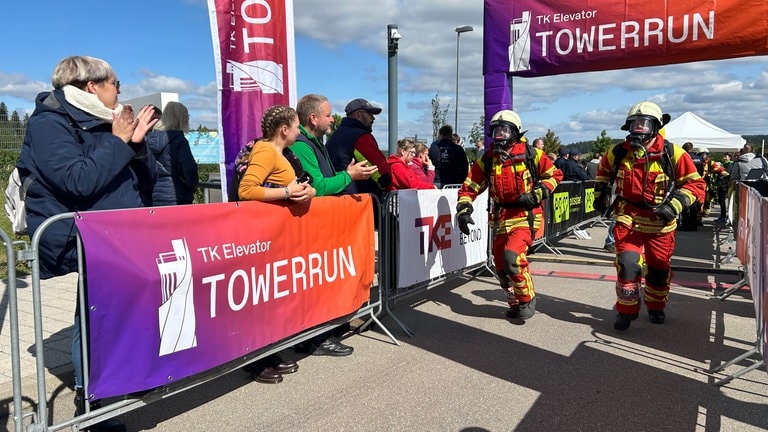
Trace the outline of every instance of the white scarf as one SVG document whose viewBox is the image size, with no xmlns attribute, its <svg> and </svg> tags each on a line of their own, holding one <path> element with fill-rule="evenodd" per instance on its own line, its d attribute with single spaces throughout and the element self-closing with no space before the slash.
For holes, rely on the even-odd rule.
<svg viewBox="0 0 768 432">
<path fill-rule="evenodd" d="M 123 105 L 119 104 L 115 110 L 108 109 L 99 99 L 97 95 L 85 91 L 71 85 L 66 85 L 62 88 L 66 100 L 75 107 L 110 123 L 113 123 L 113 112 L 119 115 L 122 111 Z"/>
</svg>

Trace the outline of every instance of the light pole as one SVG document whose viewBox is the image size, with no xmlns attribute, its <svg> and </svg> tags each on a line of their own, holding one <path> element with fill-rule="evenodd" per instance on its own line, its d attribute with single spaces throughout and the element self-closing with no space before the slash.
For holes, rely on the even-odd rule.
<svg viewBox="0 0 768 432">
<path fill-rule="evenodd" d="M 460 35 L 461 33 L 473 31 L 473 26 L 463 26 L 455 28 L 457 34 L 456 53 L 456 80 L 455 107 L 454 131 L 458 134 L 458 115 L 459 103 L 458 105 L 459 97 L 459 57 Z"/>
<path fill-rule="evenodd" d="M 397 130 L 398 116 L 397 118 L 398 95 L 398 81 L 397 58 L 398 44 L 401 37 L 398 31 L 398 26 L 390 23 L 387 27 L 388 55 L 388 121 L 388 144 L 389 154 L 396 154 L 397 150 L 397 138 L 398 134 Z"/>
</svg>

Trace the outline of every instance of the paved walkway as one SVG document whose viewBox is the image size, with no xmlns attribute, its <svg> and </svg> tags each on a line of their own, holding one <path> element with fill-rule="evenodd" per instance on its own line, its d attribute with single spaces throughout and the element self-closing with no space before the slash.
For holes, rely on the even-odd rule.
<svg viewBox="0 0 768 432">
<path fill-rule="evenodd" d="M 680 232 L 672 264 L 676 271 L 667 322 L 662 326 L 650 324 L 643 315 L 623 334 L 612 329 L 613 280 L 612 255 L 601 249 L 606 230 L 601 224 L 588 229 L 590 239 L 565 238 L 555 245 L 560 256 L 544 247 L 530 258 L 540 300 L 536 317 L 524 323 L 504 319 L 505 304 L 493 277 L 459 278 L 395 305 L 394 315 L 416 333 L 408 338 L 391 316 L 382 322 L 402 342 L 398 347 L 377 329 L 349 337 L 346 342 L 357 348 L 353 356 L 342 358 L 298 356 L 302 370 L 278 386 L 253 383 L 246 374 L 234 373 L 208 384 L 120 416 L 132 431 L 150 430 L 167 431 L 187 430 L 288 431 L 309 428 L 318 431 L 388 430 L 393 431 L 562 431 L 585 430 L 735 431 L 768 430 L 767 401 L 768 383 L 765 367 L 752 371 L 720 388 L 712 383 L 753 363 L 749 358 L 714 375 L 705 372 L 754 348 L 755 332 L 754 308 L 748 291 L 739 291 L 723 302 L 711 296 L 737 282 L 738 260 L 721 263 L 730 245 L 725 232 L 714 232 L 711 220 L 698 232 Z M 62 403 L 52 405 L 55 419 L 71 416 L 71 368 L 69 356 L 76 278 L 75 274 L 43 282 L 45 356 L 49 397 Z M 28 277 L 19 281 L 21 363 L 26 405 L 37 399 L 33 349 L 34 338 Z M 5 292 L 0 308 L 4 323 L 0 331 L 0 424 L 13 427 L 7 414 L 12 406 L 8 300 Z"/>
</svg>

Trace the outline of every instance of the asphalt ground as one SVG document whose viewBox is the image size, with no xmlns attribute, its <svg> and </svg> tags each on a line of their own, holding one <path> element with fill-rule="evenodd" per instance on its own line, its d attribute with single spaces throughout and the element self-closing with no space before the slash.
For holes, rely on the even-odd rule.
<svg viewBox="0 0 768 432">
<path fill-rule="evenodd" d="M 650 324 L 644 311 L 625 333 L 612 329 L 615 273 L 611 254 L 601 249 L 606 230 L 601 224 L 587 229 L 590 239 L 566 238 L 530 256 L 538 298 L 536 315 L 528 321 L 506 319 L 507 308 L 501 290 L 487 271 L 478 271 L 398 301 L 381 323 L 397 338 L 398 346 L 377 326 L 344 339 L 356 352 L 345 358 L 309 356 L 288 351 L 287 356 L 299 360 L 300 370 L 277 385 L 257 383 L 241 370 L 119 416 L 131 431 L 294 431 L 298 430 L 331 431 L 385 430 L 390 431 L 749 431 L 768 430 L 768 378 L 764 365 L 722 385 L 718 383 L 754 364 L 760 357 L 753 355 L 718 372 L 709 371 L 754 349 L 757 335 L 754 304 L 748 289 L 739 289 L 723 301 L 715 297 L 739 281 L 739 260 L 727 261 L 727 231 L 716 231 L 709 217 L 698 232 L 678 232 L 672 292 L 664 325 Z M 58 422 L 70 417 L 73 411 L 69 351 L 76 275 L 43 282 L 48 400 L 52 418 Z M 32 341 L 31 297 L 27 279 L 19 283 L 23 392 L 25 410 L 37 399 Z M 0 384 L 0 426 L 12 431 L 12 399 L 7 292 L 0 307 L 4 320 L 0 338 L 3 371 Z M 400 327 L 401 322 L 414 332 L 412 338 Z"/>
</svg>

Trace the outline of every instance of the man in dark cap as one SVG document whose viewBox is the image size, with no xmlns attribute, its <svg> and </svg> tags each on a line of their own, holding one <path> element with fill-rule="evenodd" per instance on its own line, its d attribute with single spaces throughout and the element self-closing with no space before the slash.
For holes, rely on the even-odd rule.
<svg viewBox="0 0 768 432">
<path fill-rule="evenodd" d="M 365 161 L 377 167 L 378 171 L 372 175 L 370 179 L 353 181 L 345 188 L 344 193 L 371 193 L 381 197 L 391 182 L 390 169 L 385 156 L 379 148 L 376 140 L 372 133 L 372 126 L 376 115 L 381 114 L 382 108 L 373 106 L 367 99 L 358 98 L 351 101 L 345 107 L 346 116 L 330 137 L 326 145 L 330 157 L 336 171 L 345 171 L 352 160 Z"/>
<path fill-rule="evenodd" d="M 585 169 L 579 164 L 580 152 L 578 149 L 574 148 L 569 151 L 569 156 L 563 165 L 562 171 L 564 176 L 563 181 L 583 181 L 588 180 L 589 176 Z"/>
<path fill-rule="evenodd" d="M 569 155 L 568 149 L 564 148 L 560 148 L 559 152 L 559 156 L 556 158 L 554 162 L 554 166 L 562 171 L 564 170 L 565 164 L 568 159 Z"/>
</svg>

